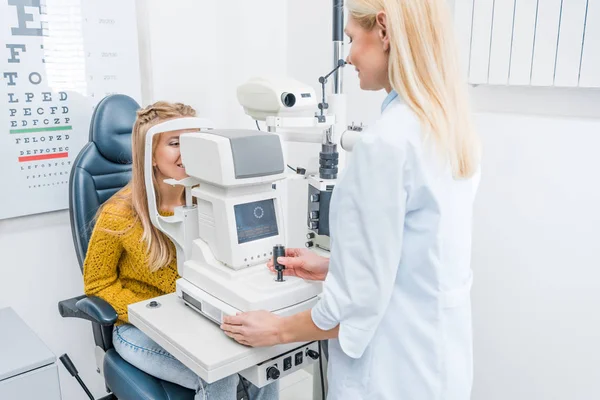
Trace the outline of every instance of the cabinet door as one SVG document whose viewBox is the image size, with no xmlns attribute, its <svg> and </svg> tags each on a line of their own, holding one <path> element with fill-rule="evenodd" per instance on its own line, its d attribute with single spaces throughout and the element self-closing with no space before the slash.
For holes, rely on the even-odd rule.
<svg viewBox="0 0 600 400">
<path fill-rule="evenodd" d="M 2 381 L 0 381 L 0 399 L 39 400 L 39 399 L 50 400 L 61 400 L 61 395 L 59 381 L 58 370 L 56 364 L 52 364 Z"/>
</svg>

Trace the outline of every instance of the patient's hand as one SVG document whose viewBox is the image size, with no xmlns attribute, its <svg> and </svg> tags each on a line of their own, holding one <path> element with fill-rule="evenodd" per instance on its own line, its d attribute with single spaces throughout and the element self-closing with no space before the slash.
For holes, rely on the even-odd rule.
<svg viewBox="0 0 600 400">
<path fill-rule="evenodd" d="M 328 272 L 329 264 L 329 259 L 318 255 L 313 252 L 303 248 L 293 248 L 289 249 L 286 249 L 286 257 L 279 257 L 278 262 L 286 267 L 285 268 L 282 275 L 291 276 L 295 276 L 303 279 L 324 281 Z M 272 259 L 266 264 L 272 272 L 276 272 L 273 261 Z"/>
</svg>

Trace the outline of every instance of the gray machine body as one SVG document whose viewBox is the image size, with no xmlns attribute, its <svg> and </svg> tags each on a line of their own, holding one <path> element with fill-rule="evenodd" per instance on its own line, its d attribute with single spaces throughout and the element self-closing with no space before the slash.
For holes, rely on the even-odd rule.
<svg viewBox="0 0 600 400">
<path fill-rule="evenodd" d="M 276 134 L 250 130 L 219 129 L 217 130 L 211 130 L 210 133 L 230 140 L 236 179 L 252 178 L 279 174 L 283 172 L 285 167 L 282 147 L 280 139 Z"/>
</svg>

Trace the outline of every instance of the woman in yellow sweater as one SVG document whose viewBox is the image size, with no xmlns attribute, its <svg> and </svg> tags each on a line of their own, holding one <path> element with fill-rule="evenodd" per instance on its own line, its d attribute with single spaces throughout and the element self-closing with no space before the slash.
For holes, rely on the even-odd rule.
<svg viewBox="0 0 600 400">
<path fill-rule="evenodd" d="M 153 376 L 195 390 L 197 400 L 208 398 L 214 400 L 235 400 L 239 376 L 235 375 L 210 384 L 205 382 L 128 321 L 127 306 L 131 304 L 175 291 L 175 282 L 178 278 L 175 248 L 168 238 L 151 223 L 149 214 L 144 181 L 144 148 L 146 133 L 152 126 L 170 119 L 195 116 L 196 112 L 189 106 L 177 103 L 158 102 L 138 112 L 132 135 L 132 180 L 128 185 L 108 200 L 99 210 L 84 264 L 85 294 L 101 297 L 112 305 L 119 315 L 113 333 L 113 344 L 115 349 L 124 360 Z M 153 178 L 159 211 L 163 215 L 172 215 L 175 207 L 185 203 L 183 188 L 166 185 L 163 180 L 170 178 L 180 180 L 187 176 L 180 157 L 179 135 L 185 131 L 174 131 L 160 134 L 153 144 Z M 278 385 L 275 383 L 259 389 L 249 384 L 248 391 L 252 400 L 269 400 L 278 398 Z"/>
</svg>

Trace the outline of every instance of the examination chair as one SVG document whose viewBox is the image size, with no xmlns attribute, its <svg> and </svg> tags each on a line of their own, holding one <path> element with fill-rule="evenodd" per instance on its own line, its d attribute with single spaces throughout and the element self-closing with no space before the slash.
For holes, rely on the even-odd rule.
<svg viewBox="0 0 600 400">
<path fill-rule="evenodd" d="M 112 95 L 103 99 L 96 108 L 91 120 L 89 141 L 80 152 L 72 167 L 69 185 L 70 220 L 77 258 L 81 269 L 84 261 L 94 222 L 94 217 L 99 206 L 129 182 L 131 175 L 131 134 L 137 111 L 140 107 L 134 99 L 124 95 Z M 58 306 L 61 316 L 85 319 L 91 321 L 96 348 L 95 352 L 98 371 L 104 378 L 107 390 L 110 394 L 102 399 L 143 400 L 193 400 L 194 392 L 180 386 L 152 377 L 124 361 L 112 347 L 112 330 L 118 315 L 112 306 L 99 297 L 83 295 L 59 302 Z"/>
</svg>

